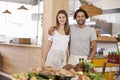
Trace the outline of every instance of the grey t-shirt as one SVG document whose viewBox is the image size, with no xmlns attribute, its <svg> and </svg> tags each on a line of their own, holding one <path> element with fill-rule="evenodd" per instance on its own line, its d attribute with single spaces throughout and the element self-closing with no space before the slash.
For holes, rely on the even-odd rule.
<svg viewBox="0 0 120 80">
<path fill-rule="evenodd" d="M 70 51 L 71 56 L 72 55 L 87 56 L 89 55 L 90 49 L 90 41 L 95 40 L 96 40 L 96 34 L 95 30 L 91 28 L 88 26 L 87 26 L 84 28 L 80 28 L 76 25 L 71 25 L 70 28 L 70 39 L 71 43 L 70 46 L 71 44 Z"/>
</svg>

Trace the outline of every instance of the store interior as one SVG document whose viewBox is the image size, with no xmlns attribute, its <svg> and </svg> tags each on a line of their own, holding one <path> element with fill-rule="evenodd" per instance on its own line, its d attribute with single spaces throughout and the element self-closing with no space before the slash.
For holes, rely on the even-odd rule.
<svg viewBox="0 0 120 80">
<path fill-rule="evenodd" d="M 66 0 L 60 0 L 62 1 L 56 0 L 0 0 L 0 7 L 1 5 L 0 12 L 0 18 L 1 16 L 0 22 L 1 26 L 0 27 L 0 80 L 9 80 L 10 79 L 12 74 L 17 73 L 27 72 L 31 66 L 36 68 L 41 67 L 44 63 L 45 58 L 46 54 L 44 54 L 46 50 L 47 40 L 48 34 L 48 30 L 51 26 L 55 25 L 55 18 L 56 12 L 60 9 L 64 9 L 68 12 L 69 18 L 69 24 L 71 25 L 76 24 L 76 22 L 73 18 L 74 13 L 78 8 L 82 8 L 86 10 L 89 14 L 89 18 L 87 19 L 85 24 L 91 27 L 96 29 L 97 37 L 97 51 L 95 57 L 93 61 L 95 68 L 96 71 L 102 73 L 104 72 L 105 80 L 118 80 L 112 78 L 116 76 L 115 74 L 119 73 L 120 67 L 120 63 L 117 64 L 113 62 L 111 63 L 107 62 L 108 58 L 109 52 L 113 52 L 118 53 L 120 52 L 120 36 L 119 38 L 120 32 L 120 4 L 119 6 L 120 1 L 118 0 Z M 4 76 L 9 79 L 3 79 Z"/>
</svg>

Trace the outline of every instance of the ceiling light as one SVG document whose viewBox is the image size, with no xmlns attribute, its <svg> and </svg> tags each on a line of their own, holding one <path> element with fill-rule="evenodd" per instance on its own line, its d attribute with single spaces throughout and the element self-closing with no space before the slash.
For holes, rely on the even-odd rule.
<svg viewBox="0 0 120 80">
<path fill-rule="evenodd" d="M 1 13 L 5 14 L 3 13 L 10 14 L 12 13 L 7 9 L 7 0 L 6 1 L 6 10 Z"/>
<path fill-rule="evenodd" d="M 6 10 L 1 13 L 4 13 L 10 14 L 12 13 L 8 10 Z"/>
<path fill-rule="evenodd" d="M 88 13 L 89 17 L 92 17 L 97 15 L 101 15 L 102 13 L 102 9 L 97 7 L 92 4 L 88 5 L 82 6 L 79 7 L 83 9 Z"/>
<path fill-rule="evenodd" d="M 23 5 L 19 7 L 18 10 L 29 10 L 24 6 Z"/>
</svg>

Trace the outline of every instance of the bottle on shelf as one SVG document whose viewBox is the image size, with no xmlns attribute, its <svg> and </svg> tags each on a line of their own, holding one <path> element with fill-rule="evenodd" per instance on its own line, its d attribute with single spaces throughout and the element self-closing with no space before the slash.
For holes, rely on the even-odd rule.
<svg viewBox="0 0 120 80">
<path fill-rule="evenodd" d="M 116 50 L 115 55 L 115 62 L 117 65 L 118 61 L 118 52 Z"/>
<path fill-rule="evenodd" d="M 82 58 L 82 64 L 84 64 L 84 58 Z"/>
<path fill-rule="evenodd" d="M 107 59 L 107 62 L 111 62 L 111 55 L 110 51 L 109 51 Z"/>
<path fill-rule="evenodd" d="M 115 51 L 113 51 L 111 52 L 112 56 L 111 55 L 112 59 L 111 57 L 111 63 L 116 63 L 116 59 L 115 54 L 116 56 Z"/>
<path fill-rule="evenodd" d="M 120 53 L 119 51 L 117 58 L 117 63 L 120 64 Z"/>
<path fill-rule="evenodd" d="M 82 61 L 80 57 L 79 59 L 79 63 L 80 65 Z"/>
</svg>

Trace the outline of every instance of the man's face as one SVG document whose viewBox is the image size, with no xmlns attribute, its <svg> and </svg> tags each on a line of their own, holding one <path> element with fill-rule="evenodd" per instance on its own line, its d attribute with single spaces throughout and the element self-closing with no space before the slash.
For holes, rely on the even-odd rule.
<svg viewBox="0 0 120 80">
<path fill-rule="evenodd" d="M 78 12 L 76 17 L 76 21 L 78 24 L 79 25 L 84 25 L 86 20 L 85 14 L 82 12 Z"/>
</svg>

